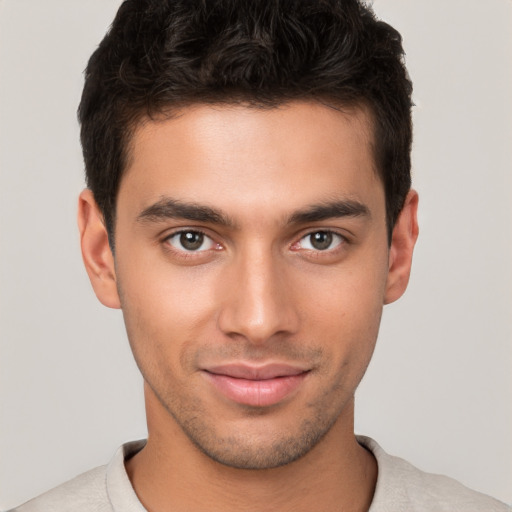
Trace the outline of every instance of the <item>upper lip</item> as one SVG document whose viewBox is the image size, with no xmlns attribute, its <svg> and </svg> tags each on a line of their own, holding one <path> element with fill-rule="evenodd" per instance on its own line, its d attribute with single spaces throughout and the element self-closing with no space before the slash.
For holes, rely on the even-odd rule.
<svg viewBox="0 0 512 512">
<path fill-rule="evenodd" d="M 213 374 L 226 376 L 234 378 L 253 380 L 266 380 L 280 377 L 293 376 L 301 374 L 307 371 L 306 369 L 296 366 L 284 363 L 270 363 L 256 366 L 244 363 L 229 363 L 208 367 L 203 370 Z"/>
</svg>

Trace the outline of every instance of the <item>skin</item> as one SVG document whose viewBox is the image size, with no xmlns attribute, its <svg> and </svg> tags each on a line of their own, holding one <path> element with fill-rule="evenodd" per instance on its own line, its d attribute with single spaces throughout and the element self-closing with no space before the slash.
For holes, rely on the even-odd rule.
<svg viewBox="0 0 512 512">
<path fill-rule="evenodd" d="M 417 233 L 417 193 L 410 191 L 389 243 L 386 232 L 384 188 L 373 166 L 371 117 L 363 108 L 342 112 L 314 102 L 295 102 L 267 111 L 241 106 L 192 106 L 173 119 L 144 122 L 132 140 L 130 161 L 118 194 L 114 258 L 100 214 L 89 189 L 80 194 L 79 223 L 84 261 L 97 296 L 107 307 L 122 308 L 132 351 L 144 377 L 149 437 L 145 448 L 125 464 L 136 493 L 149 511 L 169 510 L 368 510 L 378 473 L 374 457 L 358 444 L 353 433 L 354 393 L 368 365 L 375 346 L 383 305 L 399 298 L 406 289 Z M 256 365 L 282 363 L 298 367 L 305 373 L 293 391 L 273 405 L 243 405 L 218 392 L 205 369 L 232 362 Z M 203 234 L 203 243 L 191 251 L 182 246 L 185 234 L 195 240 Z M 176 204 L 192 206 L 196 219 L 190 219 L 190 209 L 176 211 Z M 326 244 L 318 246 L 315 236 Z"/>
</svg>

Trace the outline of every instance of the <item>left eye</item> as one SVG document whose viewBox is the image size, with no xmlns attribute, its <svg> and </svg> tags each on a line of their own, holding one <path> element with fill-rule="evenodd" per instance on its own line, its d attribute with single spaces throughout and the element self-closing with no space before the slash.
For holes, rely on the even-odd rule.
<svg viewBox="0 0 512 512">
<path fill-rule="evenodd" d="M 189 230 L 187 231 L 180 231 L 170 236 L 167 241 L 171 246 L 180 251 L 193 252 L 197 252 L 211 249 L 216 246 L 214 242 L 210 237 L 199 231 Z"/>
<path fill-rule="evenodd" d="M 317 231 L 304 236 L 299 243 L 301 249 L 320 251 L 325 251 L 333 249 L 343 243 L 344 239 L 341 235 L 330 231 Z"/>
</svg>

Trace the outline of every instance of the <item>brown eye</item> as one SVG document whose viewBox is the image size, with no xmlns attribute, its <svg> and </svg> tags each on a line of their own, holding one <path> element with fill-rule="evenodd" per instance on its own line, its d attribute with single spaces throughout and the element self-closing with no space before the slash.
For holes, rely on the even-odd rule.
<svg viewBox="0 0 512 512">
<path fill-rule="evenodd" d="M 168 238 L 167 241 L 172 247 L 180 251 L 187 252 L 196 252 L 208 250 L 214 247 L 214 243 L 213 240 L 200 231 L 189 230 L 187 231 L 183 231 L 176 233 Z"/>
<path fill-rule="evenodd" d="M 204 236 L 202 233 L 194 232 L 182 232 L 179 238 L 181 246 L 187 250 L 194 251 L 200 249 L 201 245 L 203 244 Z"/>
<path fill-rule="evenodd" d="M 331 246 L 333 238 L 332 233 L 323 231 L 322 231 L 311 234 L 310 236 L 311 244 L 315 249 L 320 250 L 326 250 Z"/>
<path fill-rule="evenodd" d="M 339 246 L 345 239 L 340 235 L 331 231 L 316 231 L 318 232 L 313 232 L 303 237 L 300 241 L 300 247 L 301 249 L 317 251 L 324 251 L 331 250 Z"/>
</svg>

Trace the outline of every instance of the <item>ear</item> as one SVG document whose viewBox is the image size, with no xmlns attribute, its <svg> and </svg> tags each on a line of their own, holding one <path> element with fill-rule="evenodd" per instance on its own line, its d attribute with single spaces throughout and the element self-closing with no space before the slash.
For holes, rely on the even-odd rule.
<svg viewBox="0 0 512 512">
<path fill-rule="evenodd" d="M 402 296 L 408 285 L 412 261 L 413 250 L 418 236 L 417 210 L 418 206 L 418 193 L 412 189 L 408 194 L 405 200 L 404 206 L 398 218 L 393 230 L 391 244 L 389 252 L 389 269 L 386 287 L 384 302 L 386 304 L 392 303 Z"/>
<path fill-rule="evenodd" d="M 120 308 L 120 302 L 117 287 L 113 254 L 109 245 L 107 232 L 102 215 L 90 189 L 86 189 L 79 195 L 78 212 L 78 225 L 79 229 L 82 255 L 86 270 L 96 295 L 100 302 L 109 308 Z"/>
</svg>

